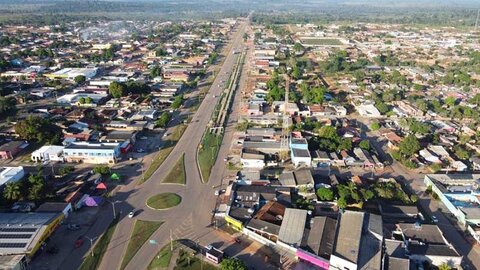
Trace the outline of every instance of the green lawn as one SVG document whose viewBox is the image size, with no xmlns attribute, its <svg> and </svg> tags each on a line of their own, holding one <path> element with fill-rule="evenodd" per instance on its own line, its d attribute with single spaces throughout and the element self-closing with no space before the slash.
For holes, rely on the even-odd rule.
<svg viewBox="0 0 480 270">
<path fill-rule="evenodd" d="M 184 154 L 183 154 L 172 169 L 171 169 L 169 173 L 163 181 L 163 183 L 167 183 L 180 184 L 185 185 L 186 183 L 186 175 L 184 161 Z"/>
<path fill-rule="evenodd" d="M 118 217 L 112 221 L 107 230 L 101 237 L 98 241 L 94 247 L 93 251 L 95 256 L 86 256 L 79 269 L 82 270 L 98 269 L 99 266 L 104 254 L 106 250 L 117 225 L 118 221 Z"/>
<path fill-rule="evenodd" d="M 212 134 L 213 133 L 207 132 L 204 137 L 200 146 L 198 154 L 198 161 L 203 180 L 203 181 L 208 183 L 211 172 L 216 160 L 221 142 L 223 137 Z"/>
<path fill-rule="evenodd" d="M 172 255 L 172 252 L 170 248 L 170 244 L 164 246 L 157 254 L 156 256 L 151 262 L 148 267 L 149 270 L 160 269 L 166 268 L 169 266 Z"/>
<path fill-rule="evenodd" d="M 302 43 L 308 45 L 341 45 L 343 44 L 340 40 L 336 39 L 322 38 L 316 38 L 314 39 L 302 39 Z"/>
<path fill-rule="evenodd" d="M 180 250 L 180 255 L 176 263 L 174 270 L 214 270 L 219 269 L 207 262 L 202 262 L 201 260 L 196 257 L 191 256 L 186 252 L 182 250 Z"/>
<path fill-rule="evenodd" d="M 135 223 L 132 234 L 129 241 L 127 248 L 122 260 L 121 269 L 124 269 L 135 255 L 142 246 L 150 237 L 162 224 L 164 222 L 158 222 L 137 220 Z"/>
<path fill-rule="evenodd" d="M 138 184 L 141 184 L 148 180 L 153 174 L 161 165 L 168 156 L 173 150 L 176 144 L 180 139 L 184 132 L 187 127 L 187 124 L 180 124 L 169 137 L 163 146 L 163 147 L 158 153 L 153 160 L 150 166 L 146 171 L 143 178 L 140 179 Z"/>
<path fill-rule="evenodd" d="M 158 194 L 151 197 L 147 200 L 146 204 L 150 207 L 157 210 L 170 208 L 180 204 L 182 198 L 178 195 L 174 193 L 160 193 L 162 194 Z"/>
</svg>

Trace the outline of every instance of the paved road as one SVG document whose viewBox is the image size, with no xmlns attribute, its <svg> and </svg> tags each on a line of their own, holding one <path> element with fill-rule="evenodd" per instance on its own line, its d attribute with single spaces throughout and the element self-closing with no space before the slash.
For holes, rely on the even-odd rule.
<svg viewBox="0 0 480 270">
<path fill-rule="evenodd" d="M 148 181 L 138 187 L 133 181 L 117 193 L 116 199 L 125 202 L 118 205 L 118 208 L 122 210 L 124 215 L 131 209 L 138 209 L 138 214 L 132 219 L 122 217 L 102 262 L 100 269 L 118 269 L 132 231 L 135 219 L 146 220 L 164 221 L 163 225 L 152 235 L 151 239 L 155 239 L 160 245 L 151 245 L 147 242 L 130 262 L 125 269 L 145 269 L 156 254 L 160 247 L 169 242 L 171 233 L 175 239 L 182 238 L 188 238 L 205 245 L 214 231 L 211 225 L 211 214 L 215 201 L 212 185 L 218 185 L 222 179 L 218 178 L 212 179 L 207 185 L 201 182 L 196 160 L 196 151 L 206 127 L 210 120 L 219 97 L 224 88 L 222 81 L 226 82 L 230 73 L 239 54 L 228 53 L 224 63 L 209 91 L 182 137 L 170 155 Z M 173 209 L 160 211 L 147 208 L 144 203 L 149 197 L 162 192 L 174 192 L 182 196 L 182 203 Z M 161 184 L 161 182 L 178 160 L 184 153 L 187 185 Z M 247 23 L 242 23 L 233 37 L 233 44 L 232 49 L 239 52 L 243 47 L 243 34 Z"/>
</svg>

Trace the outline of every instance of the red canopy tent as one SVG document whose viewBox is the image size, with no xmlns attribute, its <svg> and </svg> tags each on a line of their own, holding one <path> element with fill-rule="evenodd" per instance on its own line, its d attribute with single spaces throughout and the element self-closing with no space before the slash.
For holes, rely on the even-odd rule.
<svg viewBox="0 0 480 270">
<path fill-rule="evenodd" d="M 107 189 L 106 185 L 102 182 L 100 183 L 96 186 L 96 189 L 101 189 L 106 190 Z"/>
</svg>

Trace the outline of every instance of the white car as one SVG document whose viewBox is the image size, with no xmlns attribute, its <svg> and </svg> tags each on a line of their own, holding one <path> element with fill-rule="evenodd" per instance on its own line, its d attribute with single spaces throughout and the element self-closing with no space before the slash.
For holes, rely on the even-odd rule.
<svg viewBox="0 0 480 270">
<path fill-rule="evenodd" d="M 166 133 L 162 136 L 165 137 L 166 137 L 170 134 Z"/>
<path fill-rule="evenodd" d="M 137 151 L 138 153 L 142 153 L 146 151 L 143 149 L 138 149 Z"/>
<path fill-rule="evenodd" d="M 431 218 L 434 223 L 438 223 L 438 220 L 436 216 L 432 215 Z"/>
<path fill-rule="evenodd" d="M 133 218 L 135 214 L 134 210 L 133 212 L 132 210 L 131 212 L 129 212 L 128 216 L 129 218 Z"/>
</svg>

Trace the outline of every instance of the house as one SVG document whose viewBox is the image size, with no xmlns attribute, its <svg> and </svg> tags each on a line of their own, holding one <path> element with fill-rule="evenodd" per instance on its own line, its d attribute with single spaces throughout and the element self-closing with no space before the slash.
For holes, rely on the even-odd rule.
<svg viewBox="0 0 480 270">
<path fill-rule="evenodd" d="M 0 159 L 12 159 L 21 151 L 29 145 L 27 142 L 23 141 L 11 141 L 0 146 Z"/>
<path fill-rule="evenodd" d="M 120 154 L 120 143 L 102 143 L 80 142 L 74 142 L 69 144 L 64 148 L 63 153 L 66 162 L 88 163 L 95 164 L 111 164 L 116 162 Z"/>
<path fill-rule="evenodd" d="M 17 167 L 0 167 L 0 188 L 7 184 L 11 182 L 16 182 L 21 180 L 25 175 L 24 168 L 21 166 Z"/>
<path fill-rule="evenodd" d="M 431 163 L 440 164 L 442 164 L 442 162 L 438 157 L 428 150 L 426 149 L 424 149 L 419 151 L 419 155 L 421 156 L 427 161 Z"/>
<path fill-rule="evenodd" d="M 295 167 L 304 166 L 310 167 L 311 165 L 311 158 L 310 153 L 308 150 L 296 148 L 292 148 L 291 151 L 291 160 Z"/>
<path fill-rule="evenodd" d="M 357 157 L 359 161 L 363 162 L 363 167 L 366 168 L 371 168 L 375 167 L 375 162 L 372 158 L 370 154 L 363 149 L 359 148 L 360 147 L 355 147 L 353 151 L 354 153 Z"/>
<path fill-rule="evenodd" d="M 306 187 L 304 188 L 312 189 L 314 186 L 314 180 L 311 172 L 310 169 L 301 169 L 294 171 L 294 174 L 297 188 L 298 187 Z"/>
<path fill-rule="evenodd" d="M 101 137 L 99 141 L 101 142 L 114 143 L 121 143 L 121 152 L 124 153 L 128 152 L 133 146 L 135 144 L 136 140 L 137 131 L 127 130 L 115 130 L 110 132 L 104 136 Z"/>
<path fill-rule="evenodd" d="M 243 167 L 246 168 L 264 168 L 265 166 L 265 155 L 262 153 L 258 151 L 254 151 L 246 149 L 245 148 L 242 152 L 241 157 L 241 162 Z"/>
<path fill-rule="evenodd" d="M 396 225 L 396 231 L 393 232 L 394 235 L 399 235 L 404 242 L 409 253 L 410 260 L 417 262 L 419 265 L 425 262 L 438 266 L 444 263 L 453 268 L 460 265 L 462 261 L 462 257 L 445 238 L 441 231 L 437 225 L 413 223 L 400 223 Z"/>
<path fill-rule="evenodd" d="M 381 117 L 381 114 L 376 107 L 372 104 L 362 104 L 356 107 L 356 108 L 359 114 L 364 117 Z"/>
<path fill-rule="evenodd" d="M 333 249 L 330 259 L 330 269 L 335 269 L 342 270 L 346 269 L 355 270 L 365 269 L 376 270 L 381 270 L 383 257 L 382 250 L 383 236 L 382 221 L 381 216 L 364 212 L 345 211 L 339 217 Z"/>
<path fill-rule="evenodd" d="M 469 161 L 470 161 L 472 165 L 472 169 L 475 171 L 480 171 L 480 157 L 475 156 L 471 156 L 473 157 L 470 157 Z"/>
<path fill-rule="evenodd" d="M 39 149 L 32 152 L 31 156 L 31 160 L 35 162 L 52 161 L 63 161 L 63 152 L 64 146 L 48 145 L 44 146 L 43 146 Z"/>
<path fill-rule="evenodd" d="M 312 160 L 312 165 L 314 168 L 317 167 L 329 167 L 332 163 L 332 161 L 327 152 L 318 150 L 311 152 Z"/>
</svg>

